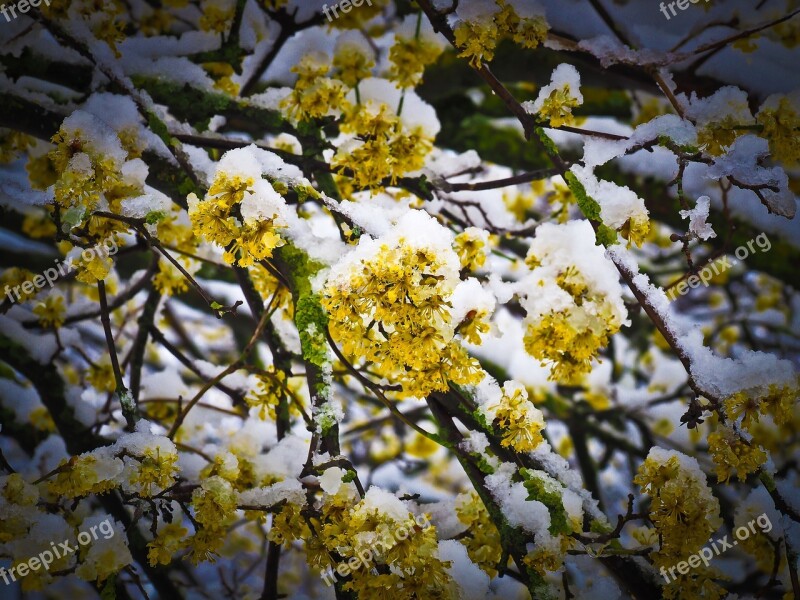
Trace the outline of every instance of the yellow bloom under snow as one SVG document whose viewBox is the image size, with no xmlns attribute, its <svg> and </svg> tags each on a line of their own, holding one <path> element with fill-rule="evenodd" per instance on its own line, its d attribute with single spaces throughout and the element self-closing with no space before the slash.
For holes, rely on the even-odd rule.
<svg viewBox="0 0 800 600">
<path fill-rule="evenodd" d="M 737 420 L 742 416 L 742 427 L 746 430 L 750 430 L 754 424 L 759 422 L 760 416 L 771 416 L 776 425 L 786 425 L 792 421 L 794 408 L 800 395 L 800 387 L 796 385 L 782 385 L 770 384 L 766 390 L 760 389 L 742 390 L 725 399 L 725 407 L 727 415 L 732 419 Z"/>
<path fill-rule="evenodd" d="M 384 242 L 371 242 L 358 248 L 366 254 L 357 263 L 340 265 L 331 276 L 323 291 L 322 304 L 329 314 L 331 334 L 336 342 L 341 344 L 344 355 L 354 362 L 368 361 L 374 363 L 373 369 L 402 386 L 401 397 L 423 397 L 432 391 L 448 390 L 448 381 L 464 385 L 478 382 L 483 377 L 478 365 L 454 339 L 454 329 L 449 310 L 449 299 L 457 282 L 457 258 L 449 248 L 436 249 L 409 242 L 400 233 L 394 233 Z M 421 230 L 430 230 L 439 226 L 413 210 L 400 224 L 404 228 L 412 223 Z M 441 235 L 440 231 L 428 231 L 433 235 Z"/>
<path fill-rule="evenodd" d="M 251 267 L 257 262 L 271 257 L 274 249 L 285 244 L 278 232 L 281 222 L 278 213 L 282 198 L 267 180 L 228 172 L 220 166 L 204 201 L 200 201 L 194 193 L 189 195 L 189 216 L 194 234 L 225 248 L 223 259 L 229 264 L 236 264 L 243 267 Z M 230 164 L 238 155 L 233 151 L 225 155 L 231 157 Z"/>
<path fill-rule="evenodd" d="M 572 221 L 563 225 L 549 224 L 540 225 L 525 262 L 533 270 L 528 282 L 530 288 L 527 297 L 522 300 L 523 307 L 528 311 L 524 344 L 526 351 L 539 360 L 549 363 L 551 370 L 550 379 L 566 384 L 578 385 L 592 369 L 592 362 L 608 343 L 610 336 L 619 330 L 625 317 L 625 312 L 617 277 L 612 265 L 604 258 L 603 251 L 594 245 L 594 236 L 590 225 L 582 221 Z"/>
<path fill-rule="evenodd" d="M 381 189 L 388 179 L 390 184 L 407 173 L 418 170 L 424 166 L 425 159 L 432 150 L 435 133 L 415 124 L 409 125 L 397 113 L 400 102 L 400 92 L 385 80 L 372 78 L 360 84 L 361 101 L 345 105 L 340 131 L 353 136 L 339 146 L 331 165 L 352 177 L 357 188 Z M 384 101 L 367 97 L 371 95 L 379 97 L 393 93 L 397 98 L 397 105 L 391 106 Z M 408 91 L 404 102 L 420 104 L 421 100 Z"/>
<path fill-rule="evenodd" d="M 563 125 L 570 125 L 574 123 L 572 110 L 583 103 L 583 97 L 580 91 L 580 75 L 573 65 L 562 63 L 553 71 L 550 83 L 541 89 L 535 101 L 522 104 L 528 112 L 537 116 L 551 127 L 559 127 Z"/>
</svg>

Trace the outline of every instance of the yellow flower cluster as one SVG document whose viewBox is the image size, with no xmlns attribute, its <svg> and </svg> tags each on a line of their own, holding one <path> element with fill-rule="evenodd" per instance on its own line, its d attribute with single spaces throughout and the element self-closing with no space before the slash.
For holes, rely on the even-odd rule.
<svg viewBox="0 0 800 600">
<path fill-rule="evenodd" d="M 718 431 L 709 434 L 708 439 L 709 451 L 716 466 L 718 481 L 727 483 L 731 476 L 735 474 L 740 481 L 744 481 L 748 475 L 756 471 L 768 459 L 765 451 L 754 443 L 746 441 L 739 435 L 726 427 Z"/>
<path fill-rule="evenodd" d="M 650 495 L 652 499 L 649 514 L 661 541 L 660 549 L 650 554 L 655 566 L 669 568 L 696 552 L 705 544 L 709 537 L 722 523 L 719 517 L 719 504 L 708 486 L 704 475 L 694 460 L 675 451 L 666 451 L 657 447 L 652 449 L 633 481 L 642 487 L 642 492 Z M 686 591 L 691 588 L 696 593 L 703 590 L 711 593 L 718 588 L 711 580 L 712 572 L 709 568 L 701 566 L 692 571 L 689 576 L 681 576 L 665 587 L 664 594 L 666 598 L 694 598 L 715 596 L 686 595 Z"/>
<path fill-rule="evenodd" d="M 68 460 L 62 460 L 59 466 L 59 471 L 54 479 L 50 480 L 48 487 L 51 493 L 70 498 L 76 498 L 85 496 L 89 494 L 101 494 L 117 487 L 117 482 L 114 478 L 123 469 L 120 461 L 116 469 L 108 469 L 103 459 L 90 453 L 72 457 Z"/>
<path fill-rule="evenodd" d="M 748 105 L 747 95 L 740 91 L 729 88 L 722 88 L 704 102 L 705 107 L 698 115 L 694 115 L 694 109 L 690 109 L 686 116 L 697 119 L 697 137 L 699 146 L 713 156 L 721 156 L 733 143 L 737 137 L 747 133 L 747 127 L 756 124 Z"/>
<path fill-rule="evenodd" d="M 538 114 L 553 127 L 559 127 L 565 125 L 571 125 L 574 121 L 572 113 L 572 109 L 579 106 L 580 102 L 570 92 L 569 88 L 565 86 L 560 88 L 553 90 L 544 102 Z"/>
<path fill-rule="evenodd" d="M 258 390 L 251 391 L 245 398 L 246 404 L 252 408 L 257 408 L 259 417 L 263 420 L 269 417 L 273 422 L 276 418 L 276 411 L 280 398 L 286 395 L 286 377 L 284 372 L 271 365 L 267 368 L 266 374 L 257 374 L 258 384 Z"/>
<path fill-rule="evenodd" d="M 458 540 L 466 547 L 469 558 L 493 579 L 499 574 L 497 568 L 500 563 L 502 555 L 502 548 L 500 534 L 492 521 L 484 504 L 476 492 L 473 491 L 465 494 L 461 494 L 456 498 L 455 509 L 459 521 L 467 526 L 466 534 Z"/>
<path fill-rule="evenodd" d="M 342 80 L 326 77 L 331 68 L 326 55 L 314 53 L 310 53 L 303 56 L 299 62 L 291 70 L 299 76 L 293 90 L 281 103 L 281 108 L 285 110 L 288 116 L 300 122 L 333 114 L 337 110 L 344 110 L 349 104 L 346 99 L 347 86 Z M 353 76 L 351 72 L 347 75 Z"/>
<path fill-rule="evenodd" d="M 66 309 L 63 296 L 51 293 L 42 301 L 37 303 L 33 309 L 33 313 L 39 317 L 39 323 L 42 327 L 49 328 L 58 328 L 62 326 L 66 318 Z"/>
<path fill-rule="evenodd" d="M 548 25 L 543 16 L 535 15 L 520 17 L 517 11 L 522 7 L 516 8 L 503 0 L 496 0 L 497 10 L 492 13 L 485 13 L 474 19 L 463 20 L 454 29 L 456 45 L 461 49 L 459 57 L 468 58 L 473 66 L 479 67 L 483 61 L 489 62 L 493 59 L 497 44 L 504 38 L 509 38 L 522 47 L 531 49 L 535 48 L 547 38 Z"/>
<path fill-rule="evenodd" d="M 194 234 L 227 249 L 223 256 L 225 263 L 248 267 L 260 261 L 270 258 L 274 249 L 284 245 L 284 241 L 276 231 L 279 226 L 277 212 L 271 216 L 263 215 L 259 218 L 243 219 L 241 213 L 241 205 L 245 198 L 258 193 L 255 188 L 256 183 L 253 178 L 229 174 L 221 169 L 214 178 L 204 201 L 200 201 L 193 193 L 189 197 L 189 216 Z M 258 184 L 268 186 L 266 193 L 272 195 L 278 195 L 265 179 Z"/>
<path fill-rule="evenodd" d="M 0 128 L 0 164 L 6 164 L 11 162 L 27 149 L 35 144 L 35 140 L 26 134 L 3 128 Z"/>
<path fill-rule="evenodd" d="M 162 256 L 159 260 L 158 271 L 153 279 L 153 284 L 158 291 L 164 295 L 170 296 L 184 292 L 189 289 L 189 281 L 181 271 L 167 259 Z M 200 268 L 200 262 L 185 256 L 179 256 L 176 259 L 188 273 L 193 275 Z"/>
<path fill-rule="evenodd" d="M 478 383 L 483 378 L 478 363 L 454 340 L 448 301 L 453 291 L 452 282 L 439 272 L 443 266 L 441 258 L 431 249 L 408 245 L 402 240 L 395 246 L 382 245 L 375 255 L 361 261 L 344 284 L 334 285 L 330 283 L 324 288 L 322 305 L 329 312 L 331 335 L 340 344 L 347 359 L 372 362 L 377 373 L 402 386 L 400 397 L 424 397 L 433 391 L 447 391 L 449 381 L 463 385 Z"/>
<path fill-rule="evenodd" d="M 178 471 L 178 452 L 163 451 L 159 446 L 144 448 L 140 456 L 131 457 L 127 456 L 125 460 L 129 461 L 129 468 L 128 485 L 140 495 L 145 498 L 150 497 L 173 484 Z"/>
<path fill-rule="evenodd" d="M 469 227 L 455 237 L 454 242 L 454 248 L 459 256 L 462 268 L 468 271 L 474 271 L 483 266 L 486 260 L 486 250 L 488 246 L 488 237 L 483 230 L 473 227 Z"/>
<path fill-rule="evenodd" d="M 0 491 L 4 508 L 4 513 L 0 520 L 0 543 L 5 543 L 26 535 L 30 524 L 25 517 L 28 511 L 16 509 L 21 508 L 35 509 L 39 498 L 39 492 L 38 488 L 26 482 L 21 475 L 15 473 L 7 476 L 0 477 Z"/>
<path fill-rule="evenodd" d="M 111 0 L 107 2 L 103 0 L 57 0 L 51 2 L 49 7 L 43 7 L 43 11 L 49 18 L 61 20 L 67 16 L 68 9 L 81 17 L 89 27 L 96 38 L 107 43 L 115 53 L 118 59 L 121 56 L 116 48 L 116 44 L 125 40 L 125 4 L 119 0 Z"/>
<path fill-rule="evenodd" d="M 792 165 L 800 161 L 800 140 L 797 133 L 800 128 L 800 94 L 794 93 L 788 96 L 778 95 L 768 97 L 756 116 L 756 120 L 763 128 L 760 135 L 768 140 L 771 155 L 777 160 L 781 161 L 788 165 Z"/>
<path fill-rule="evenodd" d="M 369 101 L 346 107 L 340 127 L 342 133 L 354 135 L 355 139 L 350 143 L 344 143 L 333 157 L 332 165 L 348 174 L 347 170 L 351 171 L 355 185 L 359 188 L 380 189 L 386 180 L 392 183 L 405 174 L 423 168 L 425 159 L 433 147 L 433 139 L 420 125 L 409 130 L 404 126 L 399 116 L 384 102 Z"/>
<path fill-rule="evenodd" d="M 395 82 L 398 87 L 403 88 L 415 87 L 421 83 L 425 68 L 435 62 L 443 52 L 443 48 L 427 35 L 421 35 L 422 14 L 417 15 L 417 24 L 413 35 L 399 31 L 395 34 L 395 40 L 389 51 L 389 58 L 391 65 L 387 75 L 389 79 Z"/>
<path fill-rule="evenodd" d="M 770 415 L 777 425 L 784 425 L 792 420 L 794 407 L 800 394 L 800 387 L 787 385 L 781 386 L 771 384 L 766 392 L 755 390 L 746 390 L 740 391 L 725 400 L 725 408 L 729 417 L 736 420 L 743 415 L 742 424 L 743 429 L 750 429 L 753 424 L 759 422 L 759 415 Z"/>
<path fill-rule="evenodd" d="M 334 74 L 346 85 L 351 88 L 356 86 L 361 80 L 371 76 L 372 70 L 375 66 L 375 62 L 368 44 L 349 40 L 345 40 L 337 45 L 334 55 L 333 62 Z"/>
<path fill-rule="evenodd" d="M 235 73 L 234 69 L 230 64 L 223 62 L 208 62 L 202 64 L 203 69 L 214 79 L 214 88 L 226 93 L 231 96 L 237 96 L 240 88 L 239 84 L 235 83 L 232 78 Z"/>
<path fill-rule="evenodd" d="M 519 383 L 509 380 L 503 386 L 503 393 L 500 401 L 496 409 L 496 419 L 502 430 L 501 446 L 510 447 L 521 453 L 531 452 L 544 440 L 541 433 L 545 426 L 543 414 L 529 400 L 527 390 Z"/>
<path fill-rule="evenodd" d="M 95 147 L 92 143 L 92 138 L 80 129 L 69 130 L 62 126 L 52 140 L 57 147 L 50 152 L 50 158 L 58 178 L 54 188 L 55 202 L 63 208 L 81 207 L 89 211 L 95 208 L 102 193 L 121 183 L 119 170 L 121 165 L 113 156 L 106 153 L 104 149 Z"/>
<path fill-rule="evenodd" d="M 579 384 L 584 376 L 591 371 L 591 362 L 608 343 L 609 337 L 618 331 L 621 324 L 606 297 L 592 294 L 585 280 L 575 266 L 560 272 L 555 283 L 573 298 L 574 306 L 561 310 L 553 310 L 528 324 L 524 338 L 525 350 L 539 360 L 553 362 L 550 379 L 565 384 Z M 525 263 L 534 268 L 538 265 L 538 258 L 529 254 Z"/>
<path fill-rule="evenodd" d="M 194 490 L 192 497 L 192 505 L 195 511 L 195 519 L 201 526 L 188 542 L 191 549 L 189 557 L 194 564 L 207 560 L 214 562 L 217 555 L 225 540 L 227 527 L 234 519 L 237 506 L 237 497 L 231 483 L 219 476 L 212 476 L 203 480 L 200 487 Z"/>
<path fill-rule="evenodd" d="M 289 544 L 299 534 L 304 538 L 309 563 L 323 569 L 323 574 L 360 557 L 370 557 L 349 571 L 350 580 L 343 584 L 344 590 L 354 592 L 357 597 L 369 600 L 380 600 L 390 593 L 394 599 L 413 600 L 420 598 L 450 598 L 448 591 L 452 581 L 445 570 L 450 564 L 439 559 L 436 528 L 428 522 L 429 517 L 417 518 L 396 499 L 373 487 L 363 499 L 359 499 L 352 484 L 343 484 L 336 493 L 325 495 L 318 516 L 309 519 L 315 535 L 310 527 L 286 529 L 284 520 L 276 521 L 282 529 L 275 538 Z M 377 507 L 376 496 L 384 500 L 388 498 L 387 506 Z M 296 519 L 302 523 L 303 518 L 296 515 Z M 372 569 L 379 570 L 377 576 Z"/>
<path fill-rule="evenodd" d="M 205 0 L 202 4 L 202 15 L 199 21 L 199 25 L 201 30 L 222 34 L 228 30 L 230 23 L 234 16 L 235 10 L 234 3 L 227 0 Z"/>
<path fill-rule="evenodd" d="M 148 562 L 151 566 L 162 565 L 169 565 L 176 553 L 185 548 L 188 542 L 186 538 L 188 530 L 178 523 L 170 523 L 162 527 L 155 538 L 147 544 L 148 550 Z"/>
</svg>

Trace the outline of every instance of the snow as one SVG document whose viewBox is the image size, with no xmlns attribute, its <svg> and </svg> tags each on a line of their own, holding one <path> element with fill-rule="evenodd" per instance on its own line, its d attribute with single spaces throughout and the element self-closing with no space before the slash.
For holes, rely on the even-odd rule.
<svg viewBox="0 0 800 600">
<path fill-rule="evenodd" d="M 287 501 L 293 504 L 303 505 L 305 501 L 305 491 L 301 483 L 297 479 L 291 478 L 276 483 L 269 486 L 265 486 L 257 488 L 249 489 L 238 494 L 238 504 L 245 506 L 271 507 L 283 501 Z"/>
<path fill-rule="evenodd" d="M 457 12 L 458 18 L 467 21 L 484 21 L 491 18 L 499 11 L 499 7 L 494 0 L 468 0 L 459 2 Z"/>
<path fill-rule="evenodd" d="M 319 478 L 319 483 L 324 492 L 331 495 L 335 495 L 343 484 L 342 478 L 345 474 L 344 470 L 338 467 L 329 467 Z"/>
<path fill-rule="evenodd" d="M 440 560 L 452 562 L 447 571 L 456 583 L 459 589 L 458 597 L 462 600 L 485 600 L 489 592 L 489 576 L 472 562 L 467 555 L 466 547 L 456 540 L 443 540 L 438 543 L 439 556 Z"/>
<path fill-rule="evenodd" d="M 767 140 L 758 136 L 750 134 L 737 138 L 725 154 L 715 159 L 713 164 L 708 170 L 707 177 L 716 180 L 726 176 L 735 178 L 738 182 L 751 186 L 768 186 L 777 188 L 777 191 L 764 187 L 761 192 L 770 212 L 792 219 L 796 213 L 797 205 L 795 196 L 788 186 L 788 178 L 784 170 L 780 167 L 763 167 L 759 164 L 760 160 L 769 155 L 769 145 Z"/>
<path fill-rule="evenodd" d="M 574 298 L 555 283 L 556 277 L 570 267 L 576 268 L 589 287 L 601 294 L 614 310 L 614 316 L 620 323 L 626 319 L 627 312 L 622 300 L 618 274 L 611 263 L 604 256 L 603 249 L 595 244 L 594 232 L 588 221 L 575 221 L 562 224 L 545 223 L 537 227 L 535 237 L 529 247 L 528 255 L 536 258 L 540 264 L 520 284 L 519 291 L 527 295 L 520 301 L 531 319 L 550 312 L 563 310 L 574 305 Z"/>
<path fill-rule="evenodd" d="M 690 219 L 689 230 L 693 235 L 702 240 L 708 240 L 717 236 L 711 225 L 706 222 L 709 215 L 710 205 L 710 198 L 707 196 L 701 196 L 697 201 L 694 209 L 680 211 L 681 218 Z"/>
<path fill-rule="evenodd" d="M 575 164 L 570 169 L 584 187 L 588 195 L 596 200 L 601 209 L 600 215 L 604 224 L 613 229 L 618 229 L 624 225 L 627 220 L 636 217 L 646 219 L 648 214 L 644 201 L 632 190 L 626 186 L 620 186 L 612 182 L 598 179 L 590 167 Z"/>
<path fill-rule="evenodd" d="M 634 285 L 646 296 L 652 308 L 674 337 L 678 352 L 690 360 L 690 375 L 699 388 L 716 397 L 723 399 L 741 390 L 764 390 L 771 384 L 793 385 L 796 377 L 792 363 L 787 360 L 779 359 L 776 355 L 744 349 L 736 358 L 723 358 L 715 355 L 703 342 L 703 332 L 690 321 L 679 319 L 674 313 L 669 300 L 663 290 L 653 285 L 645 275 L 638 273 L 638 266 L 631 253 L 618 244 L 607 249 L 607 254 L 617 264 L 632 275 Z"/>
<path fill-rule="evenodd" d="M 513 464 L 503 463 L 499 469 L 485 478 L 485 484 L 502 511 L 511 526 L 521 526 L 527 532 L 547 540 L 550 536 L 548 531 L 551 522 L 549 512 L 546 506 L 537 500 L 529 501 L 527 499 L 529 493 L 522 482 L 511 482 L 511 476 L 517 470 Z"/>
<path fill-rule="evenodd" d="M 679 146 L 697 145 L 697 133 L 695 127 L 690 123 L 674 115 L 667 114 L 659 116 L 646 123 L 638 126 L 627 139 L 619 140 L 609 140 L 601 137 L 589 136 L 585 140 L 583 157 L 582 161 L 586 167 L 595 167 L 606 163 L 610 160 L 623 155 L 633 148 L 644 145 L 659 138 L 661 136 L 666 136 Z"/>
<path fill-rule="evenodd" d="M 477 314 L 492 315 L 496 304 L 494 296 L 489 289 L 485 287 L 475 278 L 469 278 L 458 284 L 453 292 L 451 299 L 452 306 L 451 311 L 451 315 L 453 322 L 457 324 L 464 320 L 470 311 L 476 311 Z"/>
<path fill-rule="evenodd" d="M 611 35 L 606 34 L 583 40 L 578 43 L 578 48 L 588 52 L 597 58 L 603 67 L 607 68 L 615 64 L 654 65 L 666 61 L 669 57 L 658 52 L 647 49 L 637 51 L 625 46 L 615 37 Z"/>
<path fill-rule="evenodd" d="M 388 516 L 397 523 L 402 523 L 408 520 L 409 516 L 409 511 L 406 505 L 398 498 L 393 494 L 375 486 L 368 489 L 362 501 L 357 508 L 357 512 L 369 514 L 372 511 L 377 510 L 380 514 Z"/>
</svg>

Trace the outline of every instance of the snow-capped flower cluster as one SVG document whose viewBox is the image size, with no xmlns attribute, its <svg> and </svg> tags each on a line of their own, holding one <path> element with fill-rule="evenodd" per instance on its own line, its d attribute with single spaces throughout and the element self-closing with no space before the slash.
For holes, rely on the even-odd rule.
<svg viewBox="0 0 800 600">
<path fill-rule="evenodd" d="M 592 369 L 592 361 L 608 342 L 608 338 L 622 326 L 627 315 L 622 299 L 617 272 L 604 256 L 602 249 L 594 245 L 594 235 L 588 221 L 573 221 L 563 225 L 545 224 L 538 227 L 525 259 L 532 272 L 521 281 L 521 303 L 527 312 L 526 321 L 525 348 L 534 357 L 551 364 L 551 378 L 562 383 L 577 383 Z"/>
</svg>

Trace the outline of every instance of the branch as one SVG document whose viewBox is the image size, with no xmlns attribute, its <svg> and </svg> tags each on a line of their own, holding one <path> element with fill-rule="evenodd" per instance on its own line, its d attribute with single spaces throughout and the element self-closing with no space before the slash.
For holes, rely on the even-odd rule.
<svg viewBox="0 0 800 600">
<path fill-rule="evenodd" d="M 134 400 L 124 383 L 111 330 L 110 321 L 110 315 L 107 301 L 105 284 L 102 279 L 97 281 L 98 292 L 101 311 L 101 322 L 103 326 L 106 341 L 108 348 L 116 385 L 115 393 L 121 405 L 123 415 L 126 421 L 128 431 L 133 431 L 136 423 L 140 417 Z"/>
</svg>

